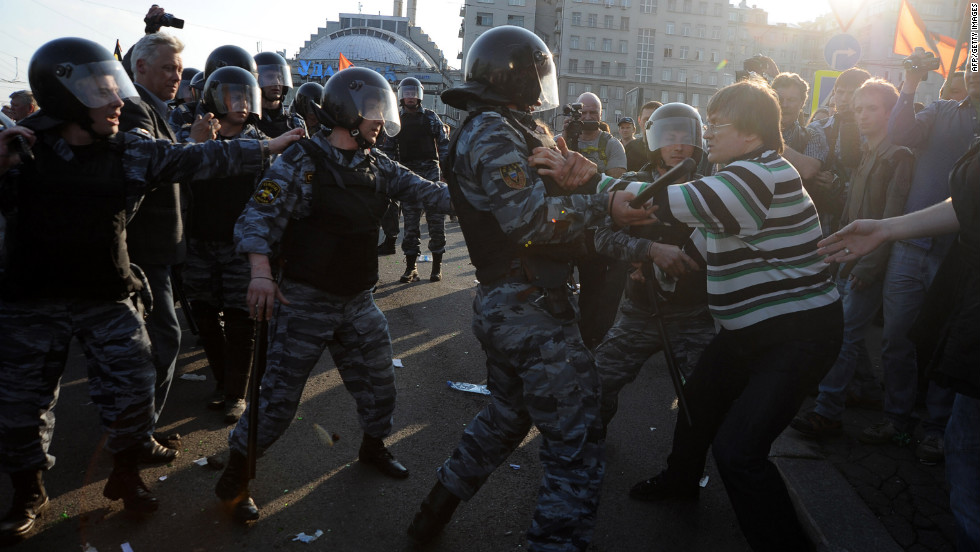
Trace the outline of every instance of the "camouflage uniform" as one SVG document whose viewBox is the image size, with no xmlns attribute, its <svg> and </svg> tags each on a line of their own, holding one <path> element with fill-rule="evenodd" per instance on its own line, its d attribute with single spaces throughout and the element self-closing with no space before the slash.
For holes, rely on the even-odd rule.
<svg viewBox="0 0 980 552">
<path fill-rule="evenodd" d="M 246 296 L 251 274 L 248 259 L 236 253 L 233 238 L 234 222 L 254 190 L 261 171 L 230 177 L 220 177 L 211 181 L 196 180 L 190 183 L 191 206 L 189 215 L 187 255 L 182 275 L 186 296 L 193 306 L 192 311 L 200 329 L 202 343 L 215 379 L 218 395 L 223 392 L 227 400 L 234 401 L 245 397 L 252 353 L 254 325 L 249 318 Z M 237 140 L 241 138 L 262 140 L 268 137 L 252 124 L 246 123 L 242 131 L 235 138 L 216 137 L 217 141 Z M 178 141 L 187 142 L 192 126 L 185 124 L 177 135 Z M 206 113 L 198 103 L 197 116 Z"/>
<path fill-rule="evenodd" d="M 663 349 L 663 338 L 655 321 L 657 310 L 651 301 L 649 284 L 632 280 L 628 274 L 625 280 L 625 290 L 616 319 L 595 352 L 595 359 L 602 382 L 602 425 L 607 426 L 617 412 L 619 391 L 634 380 L 649 357 Z M 665 293 L 656 286 L 657 292 L 661 295 L 658 304 L 677 365 L 686 378 L 700 359 L 701 352 L 716 335 L 715 323 L 708 309 L 704 273 L 700 271 L 684 277 L 672 293 Z M 607 220 L 607 225 L 596 230 L 595 240 L 597 252 L 616 259 L 634 262 L 649 262 L 648 253 L 652 241 L 682 246 L 689 241 L 690 228 L 684 227 L 665 227 L 661 225 L 614 230 Z M 642 180 L 654 181 L 653 174 L 636 173 Z"/>
<path fill-rule="evenodd" d="M 420 128 L 418 133 L 404 128 L 406 113 L 416 113 L 403 107 L 401 111 L 403 129 L 395 136 L 386 138 L 383 151 L 412 171 L 428 180 L 435 181 L 440 180 L 440 159 L 444 159 L 448 154 L 449 140 L 442 122 L 436 113 L 423 107 L 419 111 L 423 120 L 422 124 L 427 130 Z M 404 217 L 405 229 L 402 245 L 404 255 L 419 255 L 421 251 L 421 237 L 420 223 L 423 209 L 420 202 L 401 203 L 401 210 Z M 429 241 L 428 248 L 430 252 L 441 254 L 445 252 L 445 224 L 446 214 L 425 212 Z M 404 143 L 423 143 L 433 141 L 438 156 L 433 159 L 407 159 L 403 148 L 398 147 Z M 385 235 L 397 237 L 397 208 L 394 212 L 394 224 L 386 221 Z M 393 216 L 389 211 L 385 219 Z M 394 234 L 388 233 L 394 227 Z"/>
<path fill-rule="evenodd" d="M 192 124 L 195 120 L 195 114 L 197 113 L 199 102 L 188 102 L 176 106 L 169 114 L 168 124 L 175 135 L 179 135 L 184 126 Z M 186 138 L 179 141 L 186 141 Z"/>
<path fill-rule="evenodd" d="M 306 132 L 307 130 L 303 117 L 286 109 L 280 101 L 279 107 L 274 109 L 268 108 L 262 108 L 262 118 L 255 124 L 263 134 L 273 138 L 280 136 L 289 130 L 300 128 Z"/>
<path fill-rule="evenodd" d="M 286 430 L 297 408 L 306 379 L 326 347 L 329 351 L 347 388 L 356 402 L 361 426 L 366 436 L 381 439 L 390 433 L 395 400 L 394 371 L 391 346 L 385 317 L 373 302 L 372 282 L 341 293 L 313 284 L 291 279 L 288 264 L 280 289 L 292 304 L 278 304 L 270 338 L 266 372 L 262 379 L 259 404 L 249 404 L 248 409 L 258 407 L 258 450 L 263 453 Z M 241 254 L 255 253 L 272 256 L 274 246 L 282 240 L 288 226 L 310 220 L 314 207 L 318 165 L 301 145 L 295 144 L 286 150 L 266 173 L 256 193 L 239 219 L 235 229 L 237 251 Z M 318 132 L 305 146 L 339 166 L 369 168 L 380 194 L 406 201 L 419 201 L 434 212 L 447 212 L 450 207 L 446 187 L 422 179 L 375 150 L 357 150 L 350 161 L 345 160 L 344 153 L 328 144 L 326 132 Z M 246 451 L 248 410 L 229 437 L 231 449 L 244 455 Z M 377 278 L 377 259 L 373 242 L 377 234 L 381 213 L 366 223 L 374 228 L 366 254 L 374 263 L 374 282 Z M 322 241 L 329 236 L 317 235 L 307 239 Z M 326 259 L 327 262 L 350 262 L 346 259 Z"/>
<path fill-rule="evenodd" d="M 154 187 L 200 175 L 206 176 L 261 168 L 260 144 L 252 141 L 179 147 L 167 141 L 154 141 L 146 131 L 135 130 L 98 143 L 88 149 L 96 154 L 81 160 L 56 133 L 39 131 L 35 152 L 42 160 L 33 171 L 23 164 L 0 176 L 4 213 L 12 221 L 9 247 L 11 263 L 0 284 L 0 471 L 12 472 L 53 467 L 55 458 L 47 453 L 54 425 L 54 409 L 71 339 L 78 336 L 89 362 L 89 389 L 108 437 L 105 450 L 115 453 L 143 443 L 152 428 L 155 373 L 150 354 L 150 343 L 139 315 L 125 293 L 92 292 L 101 282 L 84 282 L 85 275 L 62 269 L 85 259 L 36 258 L 32 267 L 17 260 L 28 254 L 16 241 L 30 239 L 29 228 L 45 228 L 70 240 L 79 233 L 54 230 L 62 211 L 82 216 L 90 210 L 69 200 L 52 206 L 43 218 L 25 211 L 24 192 L 33 186 L 32 175 L 42 173 L 54 163 L 68 163 L 68 169 L 88 178 L 84 182 L 100 181 L 91 169 L 119 160 L 125 185 L 125 201 L 118 216 L 131 218 L 144 194 Z M 124 262 L 128 265 L 124 238 L 119 245 Z M 106 197 L 81 193 L 89 199 Z M 70 252 L 71 244 L 58 246 Z"/>
<path fill-rule="evenodd" d="M 473 329 L 487 356 L 487 384 L 492 394 L 491 402 L 468 424 L 457 448 L 439 470 L 437 479 L 454 495 L 467 501 L 523 440 L 533 424 L 544 438 L 539 453 L 545 474 L 539 490 L 537 508 L 527 537 L 530 551 L 586 549 L 593 533 L 604 464 L 599 408 L 600 386 L 598 374 L 576 324 L 578 310 L 564 282 L 570 271 L 567 261 L 550 285 L 540 287 L 526 278 L 520 260 L 513 260 L 509 274 L 496 280 L 481 277 L 474 303 Z M 526 164 L 530 149 L 513 121 L 494 110 L 473 115 L 459 133 L 452 164 L 454 204 L 472 259 L 480 256 L 479 240 L 487 240 L 487 225 L 474 224 L 473 211 L 492 217 L 515 250 L 523 249 L 516 244 L 564 244 L 582 238 L 585 228 L 602 222 L 608 199 L 606 195 L 547 196 L 542 179 Z M 523 125 L 535 125 L 529 115 L 510 112 Z"/>
</svg>

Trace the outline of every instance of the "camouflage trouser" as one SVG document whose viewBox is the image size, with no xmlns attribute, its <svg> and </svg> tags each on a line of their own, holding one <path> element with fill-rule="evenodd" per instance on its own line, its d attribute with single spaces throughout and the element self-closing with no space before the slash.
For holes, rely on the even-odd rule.
<svg viewBox="0 0 980 552">
<path fill-rule="evenodd" d="M 258 449 L 262 453 L 281 436 L 294 417 L 306 382 L 312 369 L 327 347 L 346 388 L 355 400 L 362 430 L 369 437 L 384 438 L 390 433 L 395 405 L 395 375 L 387 320 L 375 304 L 372 293 L 368 290 L 349 297 L 330 294 L 308 285 L 286 279 L 279 288 L 291 304 L 278 304 L 276 317 L 270 324 L 270 342 L 268 350 L 266 371 L 261 381 L 258 421 Z M 229 438 L 230 448 L 245 454 L 247 449 L 248 411 L 257 405 L 250 404 Z"/>
<path fill-rule="evenodd" d="M 423 208 L 420 202 L 403 201 L 401 207 L 404 218 L 404 235 L 402 243 L 402 250 L 405 255 L 419 255 L 421 251 L 421 232 L 420 225 Z M 446 215 L 434 213 L 425 212 L 427 230 L 429 237 L 428 250 L 433 253 L 442 254 L 446 249 L 445 225 Z M 440 175 L 438 164 L 434 163 L 406 164 L 409 169 L 424 178 L 438 182 Z"/>
<path fill-rule="evenodd" d="M 603 424 L 608 425 L 618 409 L 618 394 L 623 387 L 634 380 L 649 357 L 663 349 L 662 337 L 652 312 L 641 304 L 624 297 L 616 320 L 596 350 L 595 359 L 602 383 L 601 409 Z M 664 309 L 664 323 L 677 365 L 686 378 L 691 373 L 705 347 L 716 335 L 715 325 L 706 305 L 683 308 L 671 308 L 661 305 Z"/>
<path fill-rule="evenodd" d="M 87 358 L 89 393 L 99 411 L 102 425 L 108 436 L 105 449 L 110 452 L 117 452 L 143 442 L 152 429 L 155 370 L 151 360 L 150 343 L 141 320 L 129 299 L 117 302 L 90 300 L 0 302 L 0 471 L 11 472 L 33 469 L 51 469 L 56 459 L 48 453 L 55 422 L 54 411 L 72 337 L 77 337 Z"/>
<path fill-rule="evenodd" d="M 218 309 L 233 308 L 248 311 L 246 297 L 251 275 L 251 268 L 246 256 L 235 252 L 235 245 L 231 242 L 215 242 L 190 239 L 188 243 L 186 263 L 182 273 L 185 293 L 189 301 L 199 301 L 204 302 Z"/>
<path fill-rule="evenodd" d="M 600 487 L 605 467 L 599 415 L 599 380 L 591 355 L 584 345 L 575 320 L 561 321 L 531 303 L 541 295 L 524 283 L 507 283 L 494 287 L 479 286 L 474 304 L 473 328 L 487 355 L 487 384 L 492 394 L 491 403 L 480 412 L 467 427 L 458 446 L 439 471 L 438 478 L 454 495 L 469 500 L 490 475 L 524 439 L 533 424 L 542 434 L 542 442 L 539 453 L 544 472 L 532 525 L 527 534 L 530 551 L 586 550 L 594 530 Z"/>
</svg>

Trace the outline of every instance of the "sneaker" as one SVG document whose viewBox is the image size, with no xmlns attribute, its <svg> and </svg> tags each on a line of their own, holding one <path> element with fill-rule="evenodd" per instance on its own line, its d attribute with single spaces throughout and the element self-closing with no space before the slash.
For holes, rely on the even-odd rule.
<svg viewBox="0 0 980 552">
<path fill-rule="evenodd" d="M 935 434 L 927 435 L 918 445 L 915 451 L 915 455 L 922 464 L 931 466 L 935 465 L 944 460 L 944 439 L 941 435 Z"/>
<path fill-rule="evenodd" d="M 892 422 L 887 421 L 872 425 L 865 429 L 858 437 L 859 441 L 866 444 L 873 444 L 878 445 L 893 442 L 901 446 L 909 444 L 911 440 L 911 436 L 905 432 L 899 432 Z"/>
<path fill-rule="evenodd" d="M 840 435 L 842 431 L 842 421 L 833 420 L 814 411 L 811 411 L 792 420 L 790 424 L 791 427 L 805 436 L 812 438 L 819 438 Z"/>
<path fill-rule="evenodd" d="M 225 403 L 225 412 L 224 421 L 227 423 L 236 423 L 245 411 L 246 407 L 246 402 L 244 398 L 239 398 L 237 399 L 227 399 Z"/>
</svg>

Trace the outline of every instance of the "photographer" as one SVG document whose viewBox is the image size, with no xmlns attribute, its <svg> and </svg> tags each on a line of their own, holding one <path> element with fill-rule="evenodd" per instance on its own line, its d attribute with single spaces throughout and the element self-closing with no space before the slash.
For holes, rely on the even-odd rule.
<svg viewBox="0 0 980 552">
<path fill-rule="evenodd" d="M 922 306 L 925 294 L 953 240 L 952 233 L 937 237 L 901 240 L 894 244 L 885 277 L 883 291 L 884 326 L 882 336 L 882 360 L 885 388 L 884 412 L 885 420 L 866 429 L 860 438 L 863 442 L 878 443 L 908 441 L 916 423 L 913 413 L 917 388 L 918 372 L 915 343 L 909 338 L 909 331 Z M 964 79 L 969 96 L 963 101 L 939 100 L 916 114 L 913 108 L 915 90 L 930 70 L 931 55 L 918 53 L 906 59 L 906 79 L 889 121 L 888 137 L 893 144 L 908 147 L 917 153 L 912 182 L 903 213 L 911 213 L 943 201 L 950 196 L 947 177 L 956 160 L 964 154 L 973 138 L 980 134 L 976 108 L 980 95 L 980 75 L 969 71 Z M 944 458 L 944 429 L 952 408 L 953 392 L 931 382 L 926 399 L 928 417 L 923 423 L 925 437 L 916 450 L 916 455 L 923 463 L 932 464 Z"/>
<path fill-rule="evenodd" d="M 577 151 L 591 161 L 597 164 L 599 173 L 618 178 L 625 172 L 627 164 L 625 150 L 622 144 L 609 133 L 599 129 L 599 123 L 602 117 L 602 106 L 599 98 L 590 91 L 579 96 L 577 103 L 572 106 L 572 117 L 568 122 L 563 133 L 570 150 Z M 580 105 L 580 114 L 574 112 L 575 105 Z"/>
</svg>

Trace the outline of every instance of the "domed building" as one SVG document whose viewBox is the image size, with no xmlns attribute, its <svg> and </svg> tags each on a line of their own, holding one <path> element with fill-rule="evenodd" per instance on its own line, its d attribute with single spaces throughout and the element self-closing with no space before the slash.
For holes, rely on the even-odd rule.
<svg viewBox="0 0 980 552">
<path fill-rule="evenodd" d="M 460 120 L 458 111 L 441 103 L 438 94 L 461 80 L 460 71 L 449 67 L 443 53 L 421 29 L 413 25 L 413 5 L 409 5 L 409 17 L 341 13 L 337 22 L 327 21 L 327 28 L 320 28 L 304 45 L 290 62 L 295 86 L 307 81 L 323 82 L 340 69 L 341 55 L 355 66 L 368 68 L 376 71 L 395 87 L 403 78 L 414 77 L 422 83 L 425 91 L 423 105 L 439 114 L 448 125 L 455 126 Z M 400 3 L 396 1 L 394 8 L 400 12 Z"/>
</svg>

